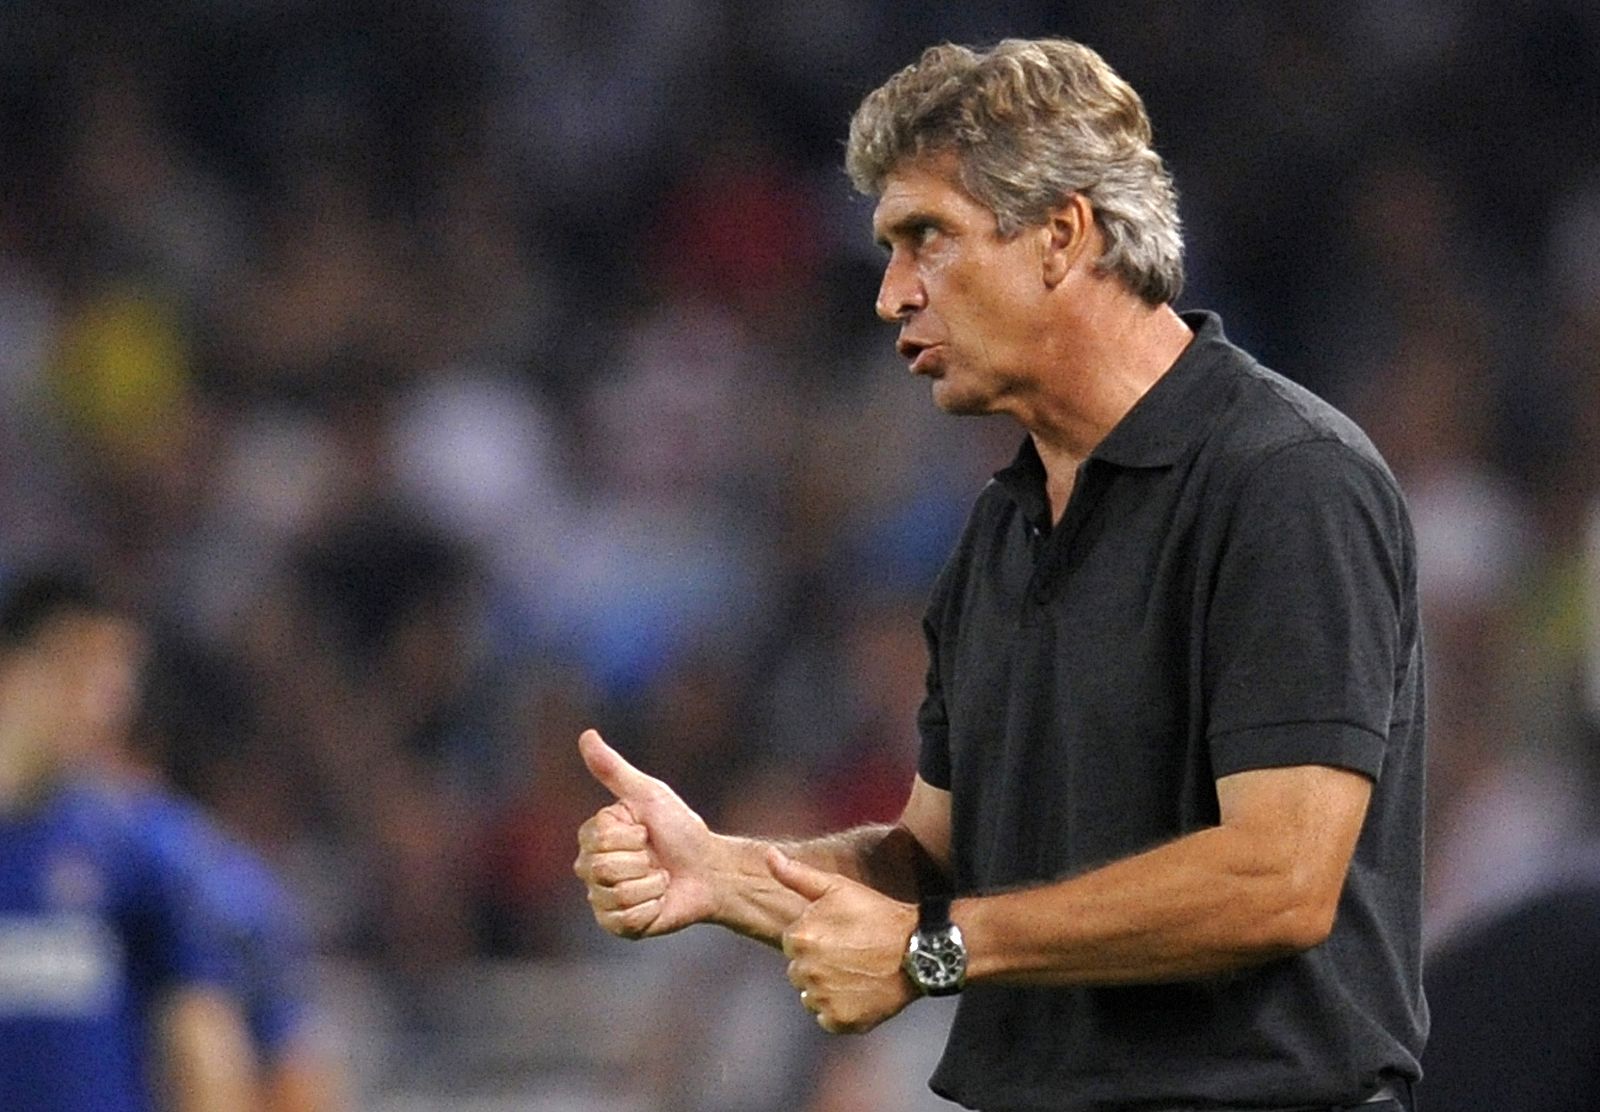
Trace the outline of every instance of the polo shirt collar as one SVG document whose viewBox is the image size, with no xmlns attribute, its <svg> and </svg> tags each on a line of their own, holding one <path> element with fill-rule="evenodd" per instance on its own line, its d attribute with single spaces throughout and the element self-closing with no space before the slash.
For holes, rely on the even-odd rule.
<svg viewBox="0 0 1600 1112">
<path fill-rule="evenodd" d="M 1215 313 L 1198 311 L 1181 314 L 1195 336 L 1166 373 L 1158 379 L 1091 452 L 1091 457 L 1124 467 L 1137 468 L 1163 467 L 1178 463 L 1209 426 L 1211 417 L 1227 402 L 1222 391 L 1202 389 L 1211 371 L 1238 355 L 1224 335 L 1220 318 Z"/>
<path fill-rule="evenodd" d="M 1227 403 L 1222 391 L 1201 389 L 1212 370 L 1238 356 L 1238 351 L 1225 337 L 1220 319 L 1214 312 L 1192 311 L 1180 314 L 1195 336 L 1178 358 L 1092 451 L 1090 457 L 1126 468 L 1160 468 L 1178 463 L 1209 426 L 1213 416 Z M 1044 490 L 1046 475 L 1031 436 L 1025 436 L 1013 463 L 993 476 L 1031 518 L 1047 514 Z"/>
</svg>

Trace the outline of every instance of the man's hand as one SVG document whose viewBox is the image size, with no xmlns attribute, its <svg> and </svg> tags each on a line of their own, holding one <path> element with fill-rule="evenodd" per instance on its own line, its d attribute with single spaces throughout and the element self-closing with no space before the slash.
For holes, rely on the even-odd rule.
<svg viewBox="0 0 1600 1112">
<path fill-rule="evenodd" d="M 783 951 L 790 959 L 788 978 L 801 993 L 801 1004 L 814 1013 L 823 1029 L 832 1033 L 863 1033 L 901 1011 L 918 996 L 900 965 L 917 918 L 917 909 L 843 876 L 818 870 L 774 850 L 768 850 L 767 863 L 774 878 L 810 904 L 782 936 Z"/>
<path fill-rule="evenodd" d="M 600 925 L 614 935 L 635 939 L 666 934 L 714 917 L 718 906 L 712 881 L 716 839 L 706 824 L 667 784 L 636 769 L 591 729 L 579 736 L 579 750 L 590 772 L 618 801 L 601 809 L 580 827 L 574 872 L 587 885 L 589 902 Z"/>
</svg>

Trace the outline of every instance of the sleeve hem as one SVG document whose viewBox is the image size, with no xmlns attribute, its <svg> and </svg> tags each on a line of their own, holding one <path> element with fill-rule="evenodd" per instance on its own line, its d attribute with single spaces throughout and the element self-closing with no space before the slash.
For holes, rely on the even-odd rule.
<svg viewBox="0 0 1600 1112">
<path fill-rule="evenodd" d="M 947 755 L 948 741 L 939 741 L 936 748 L 924 739 L 918 762 L 917 775 L 931 786 L 944 791 L 950 791 L 951 772 Z"/>
<path fill-rule="evenodd" d="M 1376 780 L 1382 771 L 1386 739 L 1372 730 L 1346 722 L 1332 721 L 1302 721 L 1241 728 L 1210 736 L 1209 741 L 1214 776 L 1218 777 L 1258 769 L 1313 764 L 1327 765 L 1356 771 Z"/>
</svg>

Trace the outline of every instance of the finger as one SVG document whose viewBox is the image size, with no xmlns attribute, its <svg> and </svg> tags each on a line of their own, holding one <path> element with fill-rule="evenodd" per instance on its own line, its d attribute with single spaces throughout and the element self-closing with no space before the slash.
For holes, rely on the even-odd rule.
<svg viewBox="0 0 1600 1112">
<path fill-rule="evenodd" d="M 805 999 L 807 986 L 800 963 L 792 960 L 788 963 L 786 971 L 787 978 L 793 987 L 801 990 L 802 999 Z"/>
<path fill-rule="evenodd" d="M 635 821 L 618 803 L 602 810 L 581 825 L 578 834 L 579 848 L 590 853 L 636 850 L 643 850 L 648 844 L 648 829 Z"/>
<path fill-rule="evenodd" d="M 838 875 L 820 870 L 789 857 L 775 848 L 769 848 L 766 855 L 766 862 L 774 878 L 786 887 L 810 901 L 820 899 L 830 891 L 839 880 Z"/>
<path fill-rule="evenodd" d="M 590 729 L 581 733 L 578 744 L 581 757 L 594 778 L 621 800 L 645 798 L 658 793 L 663 786 L 660 781 L 641 772 L 607 744 L 596 730 Z"/>
<path fill-rule="evenodd" d="M 629 938 L 639 938 L 647 932 L 660 913 L 662 901 L 657 899 L 616 911 L 596 912 L 596 918 L 603 928 L 620 937 Z"/>
<path fill-rule="evenodd" d="M 630 851 L 623 853 L 580 854 L 574 863 L 573 871 L 580 880 L 593 887 L 611 887 L 643 878 L 658 869 L 655 859 L 646 853 Z"/>
<path fill-rule="evenodd" d="M 598 911 L 621 911 L 643 904 L 660 900 L 669 886 L 666 872 L 659 871 L 650 875 L 609 886 L 591 886 L 588 895 L 590 904 Z"/>
<path fill-rule="evenodd" d="M 642 878 L 657 870 L 658 866 L 651 854 L 641 851 L 624 851 L 586 855 L 583 860 L 586 868 L 583 880 L 601 886 L 613 886 Z"/>
</svg>

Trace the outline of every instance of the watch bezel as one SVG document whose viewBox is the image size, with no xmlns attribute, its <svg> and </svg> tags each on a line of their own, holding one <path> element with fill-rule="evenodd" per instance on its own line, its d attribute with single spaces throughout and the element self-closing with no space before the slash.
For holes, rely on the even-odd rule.
<svg viewBox="0 0 1600 1112">
<path fill-rule="evenodd" d="M 958 993 L 966 985 L 967 953 L 959 926 L 950 923 L 934 930 L 920 928 L 911 933 L 902 965 L 912 984 L 925 996 L 943 996 Z"/>
</svg>

